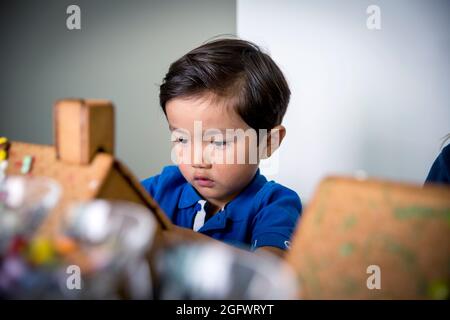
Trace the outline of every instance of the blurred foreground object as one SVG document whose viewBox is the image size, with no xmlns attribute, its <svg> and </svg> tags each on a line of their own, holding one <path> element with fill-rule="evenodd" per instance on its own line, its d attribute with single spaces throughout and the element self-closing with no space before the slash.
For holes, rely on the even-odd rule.
<svg viewBox="0 0 450 320">
<path fill-rule="evenodd" d="M 75 295 L 74 298 L 115 298 L 148 299 L 153 298 L 153 289 L 150 268 L 147 259 L 147 254 L 153 243 L 157 226 L 157 222 L 146 207 L 129 202 L 96 200 L 86 203 L 82 203 L 72 207 L 63 228 L 65 235 L 76 240 L 79 245 L 79 251 L 72 255 L 67 254 L 67 260 L 79 266 L 85 277 L 85 288 Z M 117 295 L 117 288 L 122 286 L 124 290 L 125 296 Z"/>
<path fill-rule="evenodd" d="M 295 299 L 298 291 L 296 277 L 289 265 L 272 254 L 257 254 L 243 251 L 220 244 L 212 243 L 180 245 L 167 250 L 160 255 L 157 264 L 157 270 L 160 280 L 160 299 L 242 299 L 246 300 L 257 299 Z"/>
<path fill-rule="evenodd" d="M 43 177 L 9 176 L 0 181 L 0 255 L 4 255 L 12 238 L 19 236 L 22 237 L 32 237 L 41 224 L 45 219 L 56 204 L 60 198 L 61 190 L 57 182 L 49 178 Z"/>
<path fill-rule="evenodd" d="M 287 259 L 295 269 L 301 281 L 301 298 L 312 299 L 449 299 L 450 267 L 450 188 L 442 186 L 428 186 L 424 187 L 392 182 L 331 177 L 324 180 L 319 186 L 313 199 L 303 214 L 293 240 Z"/>
<path fill-rule="evenodd" d="M 35 240 L 36 231 L 40 226 L 59 199 L 61 191 L 59 185 L 53 180 L 45 177 L 13 176 L 9 175 L 0 182 L 0 298 L 7 298 L 15 296 L 15 292 L 22 290 L 31 291 L 40 285 L 39 281 L 44 278 L 26 272 L 26 264 L 34 265 L 51 260 L 52 254 L 46 244 L 40 240 Z M 18 289 L 23 285 L 23 289 Z"/>
<path fill-rule="evenodd" d="M 146 208 L 136 204 L 124 202 L 110 202 L 98 200 L 72 206 L 61 228 L 61 234 L 52 238 L 36 235 L 35 230 L 40 225 L 34 217 L 43 206 L 31 202 L 24 206 L 12 208 L 8 203 L 17 201 L 14 194 L 9 193 L 4 199 L 0 220 L 11 219 L 9 215 L 14 214 L 17 219 L 17 229 L 10 223 L 8 229 L 4 227 L 1 240 L 0 265 L 0 298 L 13 299 L 115 299 L 119 298 L 148 299 L 153 297 L 151 275 L 146 255 L 152 244 L 156 227 L 156 221 Z M 25 194 L 31 193 L 34 185 L 25 181 Z M 3 190 L 18 188 L 8 181 Z M 48 197 L 43 197 L 41 202 L 48 201 Z M 28 208 L 25 212 L 22 207 Z M 33 178 L 33 182 L 39 178 Z"/>
</svg>

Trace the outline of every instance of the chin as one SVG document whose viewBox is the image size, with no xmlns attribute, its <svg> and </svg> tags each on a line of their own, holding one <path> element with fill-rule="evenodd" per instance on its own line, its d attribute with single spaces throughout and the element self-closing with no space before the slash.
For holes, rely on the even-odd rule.
<svg viewBox="0 0 450 320">
<path fill-rule="evenodd" d="M 203 197 L 212 199 L 216 199 L 218 200 L 224 198 L 223 195 L 212 188 L 208 188 L 194 187 Z"/>
</svg>

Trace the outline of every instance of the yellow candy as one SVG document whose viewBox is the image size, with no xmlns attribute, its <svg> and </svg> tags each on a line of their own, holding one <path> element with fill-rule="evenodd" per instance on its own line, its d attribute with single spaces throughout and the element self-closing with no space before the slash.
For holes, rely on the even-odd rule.
<svg viewBox="0 0 450 320">
<path fill-rule="evenodd" d="M 34 240 L 33 240 L 31 244 L 30 245 L 29 257 L 32 263 L 40 265 L 41 264 L 43 264 L 48 263 L 52 261 L 54 256 L 54 251 L 50 241 L 48 239 L 42 238 L 38 238 Z"/>
<path fill-rule="evenodd" d="M 7 158 L 7 152 L 5 150 L 1 149 L 0 150 L 0 161 L 6 160 Z"/>
<path fill-rule="evenodd" d="M 5 137 L 0 137 L 0 144 L 3 144 L 8 142 L 8 139 Z"/>
</svg>

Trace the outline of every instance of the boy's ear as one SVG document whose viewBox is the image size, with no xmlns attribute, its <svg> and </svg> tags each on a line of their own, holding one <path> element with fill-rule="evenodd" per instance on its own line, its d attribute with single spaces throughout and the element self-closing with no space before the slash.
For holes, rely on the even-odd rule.
<svg viewBox="0 0 450 320">
<path fill-rule="evenodd" d="M 261 159 L 265 159 L 270 157 L 278 148 L 283 140 L 286 134 L 286 129 L 285 127 L 281 125 L 277 125 L 269 131 L 265 138 L 266 139 L 264 147 L 267 150 L 262 150 L 263 152 L 259 154 L 261 155 Z"/>
</svg>

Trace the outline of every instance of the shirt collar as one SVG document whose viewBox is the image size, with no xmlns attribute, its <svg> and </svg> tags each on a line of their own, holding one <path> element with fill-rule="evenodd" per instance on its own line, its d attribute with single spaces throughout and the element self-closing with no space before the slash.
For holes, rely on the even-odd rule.
<svg viewBox="0 0 450 320">
<path fill-rule="evenodd" d="M 226 228 L 228 220 L 235 222 L 248 218 L 249 210 L 248 211 L 249 204 L 252 204 L 254 199 L 255 194 L 258 192 L 267 181 L 265 177 L 260 175 L 259 168 L 251 182 L 244 188 L 238 196 L 237 196 L 225 206 L 223 213 L 219 212 L 209 219 L 199 231 L 203 233 L 214 230 L 218 230 Z"/>
<path fill-rule="evenodd" d="M 201 197 L 190 183 L 186 182 L 182 191 L 180 199 L 178 204 L 178 208 L 183 209 L 183 208 L 187 208 L 195 205 L 198 201 L 202 199 L 202 197 Z"/>
<path fill-rule="evenodd" d="M 255 195 L 263 186 L 267 181 L 267 180 L 264 176 L 260 174 L 260 170 L 258 169 L 254 177 L 248 185 L 231 201 L 225 206 L 225 209 L 227 217 L 233 220 L 241 220 L 247 218 L 243 214 L 245 211 L 242 209 L 247 207 L 254 202 Z"/>
</svg>

